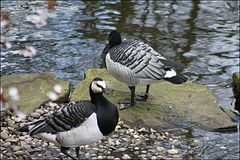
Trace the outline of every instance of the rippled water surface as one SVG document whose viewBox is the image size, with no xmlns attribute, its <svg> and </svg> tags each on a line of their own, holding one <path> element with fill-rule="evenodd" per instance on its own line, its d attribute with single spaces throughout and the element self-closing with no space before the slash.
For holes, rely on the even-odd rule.
<svg viewBox="0 0 240 160">
<path fill-rule="evenodd" d="M 217 2 L 197 1 L 170 1 L 166 2 L 152 1 L 115 1 L 60 1 L 56 3 L 56 11 L 50 15 L 47 25 L 39 29 L 26 22 L 26 16 L 32 14 L 37 10 L 43 9 L 46 10 L 46 4 L 41 1 L 2 1 L 1 10 L 9 12 L 12 18 L 12 26 L 8 33 L 5 34 L 8 39 L 14 41 L 14 47 L 8 50 L 2 49 L 1 56 L 2 63 L 1 67 L 3 75 L 16 73 L 49 71 L 54 72 L 59 78 L 71 80 L 76 83 L 83 78 L 84 71 L 89 68 L 101 66 L 102 59 L 100 58 L 100 54 L 105 44 L 110 30 L 118 29 L 124 38 L 129 39 L 139 39 L 149 44 L 167 58 L 186 64 L 186 68 L 182 71 L 192 80 L 199 83 L 208 84 L 215 84 L 223 82 L 231 78 L 232 73 L 238 70 L 239 56 L 239 27 L 237 2 L 232 1 L 228 2 L 221 1 Z M 221 88 L 214 86 L 210 88 L 219 98 L 220 105 L 228 106 L 232 95 L 231 88 Z M 14 54 L 14 51 L 18 50 L 26 45 L 32 45 L 38 50 L 37 55 L 31 59 Z"/>
<path fill-rule="evenodd" d="M 26 21 L 26 16 L 34 13 L 38 10 L 42 9 L 47 11 L 46 4 L 42 1 L 1 1 L 1 11 L 6 11 L 10 14 L 12 22 L 11 27 L 8 32 L 1 32 L 6 38 L 14 43 L 12 49 L 1 49 L 1 67 L 2 75 L 7 75 L 19 73 L 32 73 L 46 71 L 54 72 L 59 78 L 69 80 L 75 83 L 84 78 L 84 71 L 93 67 L 100 68 L 102 64 L 101 53 L 107 41 L 108 35 L 111 30 L 118 30 L 126 40 L 139 39 L 147 43 L 164 56 L 169 59 L 179 61 L 187 66 L 181 71 L 190 78 L 193 82 L 209 85 L 210 90 L 218 97 L 219 105 L 229 107 L 231 102 L 232 92 L 231 88 L 226 85 L 215 85 L 229 80 L 234 72 L 239 71 L 239 3 L 235 1 L 178 1 L 174 0 L 165 2 L 161 1 L 96 1 L 75 1 L 57 1 L 55 5 L 56 11 L 50 14 L 46 26 L 38 29 Z M 34 46 L 37 50 L 37 54 L 32 58 L 26 58 L 14 53 L 26 45 Z M 234 133 L 229 135 L 233 139 L 237 137 Z M 237 145 L 234 141 L 230 145 Z"/>
</svg>

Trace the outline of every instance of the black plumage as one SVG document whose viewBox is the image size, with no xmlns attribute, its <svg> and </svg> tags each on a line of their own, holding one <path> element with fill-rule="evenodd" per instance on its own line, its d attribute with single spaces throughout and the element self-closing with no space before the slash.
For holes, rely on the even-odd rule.
<svg viewBox="0 0 240 160">
<path fill-rule="evenodd" d="M 114 104 L 113 104 L 104 97 L 102 93 L 104 93 L 106 85 L 104 81 L 100 78 L 96 78 L 90 83 L 89 89 L 91 100 L 85 100 L 67 104 L 63 107 L 49 116 L 45 118 L 18 128 L 17 131 L 22 132 L 28 132 L 30 136 L 36 135 L 41 137 L 54 143 L 61 146 L 61 151 L 68 156 L 74 159 L 74 157 L 68 154 L 67 151 L 71 146 L 75 146 L 77 157 L 79 156 L 79 145 L 88 143 L 86 139 L 89 139 L 89 143 L 109 134 L 110 133 L 115 130 L 119 118 L 118 111 Z M 91 141 L 91 135 L 94 138 Z M 70 137 L 74 135 L 76 137 Z"/>
</svg>

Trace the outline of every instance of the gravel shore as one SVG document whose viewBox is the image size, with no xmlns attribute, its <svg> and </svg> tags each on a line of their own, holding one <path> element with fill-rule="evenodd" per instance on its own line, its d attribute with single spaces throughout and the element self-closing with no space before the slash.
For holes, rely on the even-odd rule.
<svg viewBox="0 0 240 160">
<path fill-rule="evenodd" d="M 80 154 L 82 159 L 116 159 L 114 160 L 123 159 L 167 159 L 172 158 L 176 159 L 189 158 L 197 158 L 201 157 L 201 151 L 204 151 L 203 143 L 200 139 L 194 138 L 185 138 L 189 135 L 187 130 L 181 129 L 173 132 L 169 131 L 159 132 L 151 128 L 138 127 L 130 126 L 120 120 L 115 132 L 98 142 L 90 145 L 81 146 Z M 56 110 L 62 106 L 51 102 L 50 102 L 41 106 L 34 112 L 28 115 L 24 121 L 14 115 L 6 117 L 1 124 L 1 139 L 0 143 L 1 147 L 1 159 L 68 159 L 65 155 L 61 153 L 58 147 L 53 144 L 43 141 L 36 137 L 31 137 L 25 133 L 19 133 L 14 130 L 15 127 L 24 125 L 24 124 L 52 114 Z M 75 150 L 71 148 L 70 153 L 75 156 Z M 198 152 L 194 151 L 198 150 Z"/>
</svg>

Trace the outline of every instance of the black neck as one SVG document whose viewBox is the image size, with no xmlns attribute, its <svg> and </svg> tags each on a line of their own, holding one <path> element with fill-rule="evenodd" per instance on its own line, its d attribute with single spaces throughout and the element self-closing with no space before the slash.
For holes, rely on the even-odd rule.
<svg viewBox="0 0 240 160">
<path fill-rule="evenodd" d="M 91 89 L 89 90 L 90 94 L 91 102 L 96 105 L 97 104 L 99 104 L 101 100 L 102 101 L 104 98 L 104 97 L 102 93 L 94 93 Z"/>
</svg>

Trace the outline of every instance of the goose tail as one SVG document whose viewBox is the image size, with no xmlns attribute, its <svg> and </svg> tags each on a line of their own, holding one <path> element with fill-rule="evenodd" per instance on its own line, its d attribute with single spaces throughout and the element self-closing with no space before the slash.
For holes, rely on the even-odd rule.
<svg viewBox="0 0 240 160">
<path fill-rule="evenodd" d="M 41 129 L 44 124 L 45 124 L 43 120 L 39 120 L 39 121 L 34 122 L 23 126 L 21 127 L 16 128 L 16 131 L 21 132 L 26 132 L 31 136 L 35 134 Z"/>
<path fill-rule="evenodd" d="M 181 84 L 187 81 L 188 79 L 187 77 L 181 74 L 177 73 L 176 72 L 174 69 L 168 69 L 166 72 L 165 77 L 164 75 L 164 80 L 168 81 L 174 84 Z"/>
</svg>

